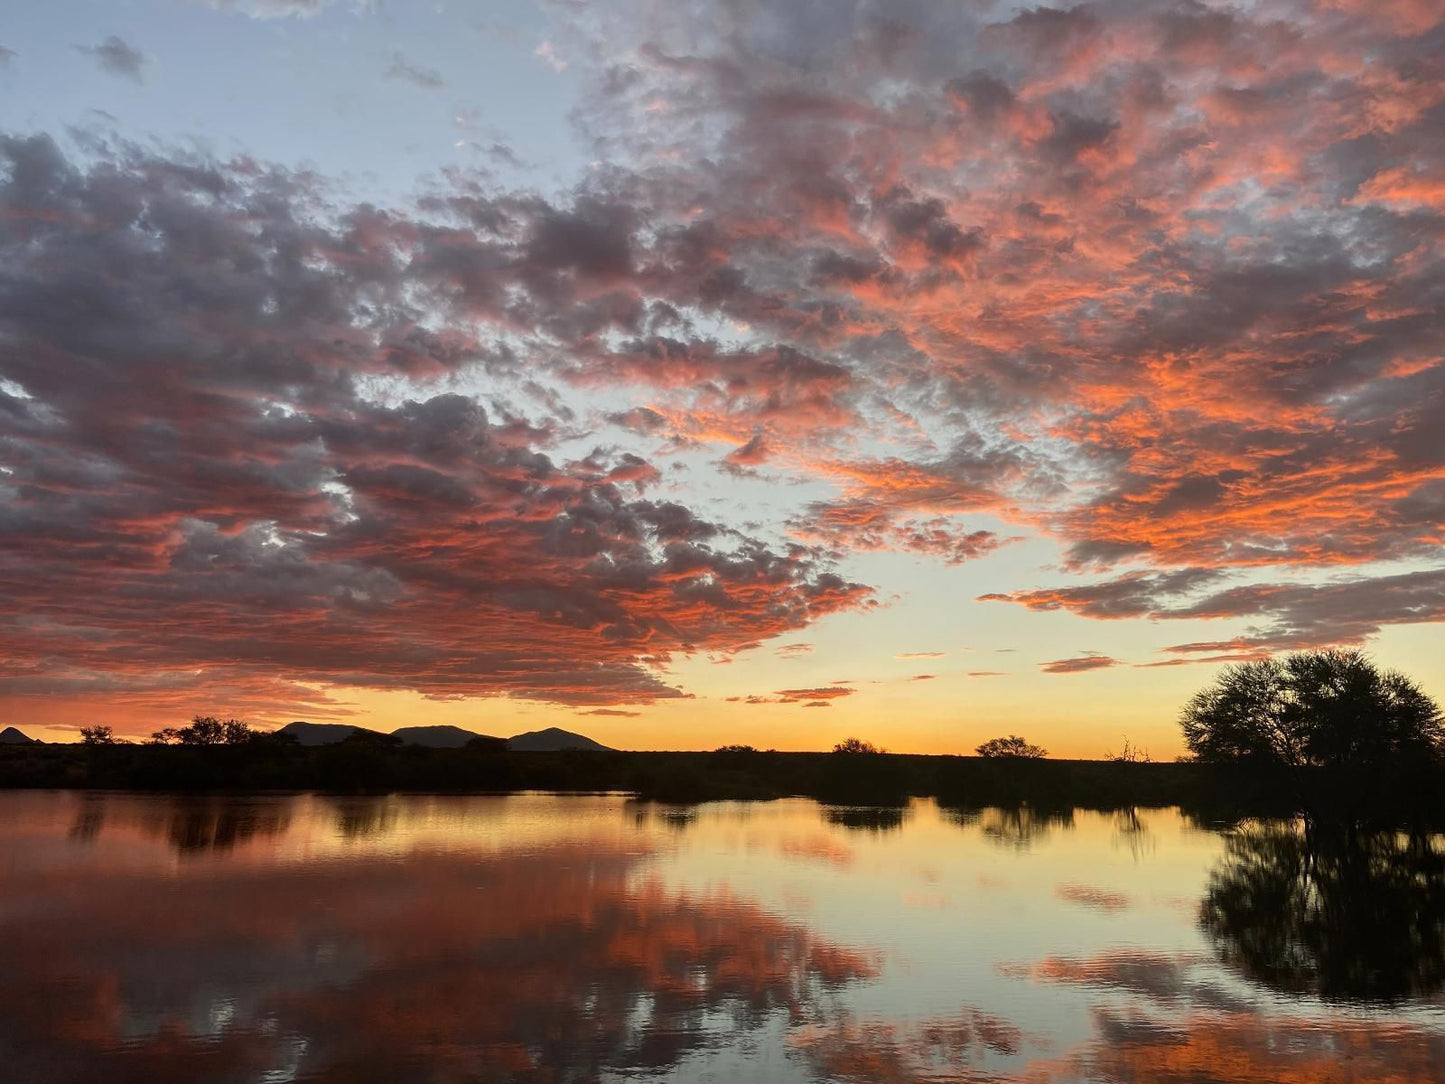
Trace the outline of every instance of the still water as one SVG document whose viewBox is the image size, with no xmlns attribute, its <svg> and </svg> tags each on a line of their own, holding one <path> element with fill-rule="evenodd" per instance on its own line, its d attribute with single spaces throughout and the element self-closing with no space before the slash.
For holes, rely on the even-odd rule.
<svg viewBox="0 0 1445 1084">
<path fill-rule="evenodd" d="M 983 810 L 958 814 L 921 802 L 900 813 L 829 808 L 804 800 L 665 808 L 607 796 L 182 799 L 56 792 L 0 794 L 0 1079 L 18 1084 L 325 1081 L 391 1084 L 511 1081 L 847 1081 L 1383 1082 L 1445 1081 L 1445 873 L 1440 840 L 1403 836 L 1332 839 L 1287 823 L 1211 831 L 1168 809 L 1116 814 Z"/>
</svg>

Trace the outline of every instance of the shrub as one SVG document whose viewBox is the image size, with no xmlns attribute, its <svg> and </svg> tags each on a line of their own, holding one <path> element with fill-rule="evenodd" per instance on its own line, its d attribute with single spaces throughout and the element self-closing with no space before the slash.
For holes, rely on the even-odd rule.
<svg viewBox="0 0 1445 1084">
<path fill-rule="evenodd" d="M 1047 756 L 1047 751 L 1041 747 L 1027 742 L 1025 738 L 1017 735 L 991 739 L 975 747 L 977 755 L 988 758 L 1011 759 L 1041 759 Z"/>
</svg>

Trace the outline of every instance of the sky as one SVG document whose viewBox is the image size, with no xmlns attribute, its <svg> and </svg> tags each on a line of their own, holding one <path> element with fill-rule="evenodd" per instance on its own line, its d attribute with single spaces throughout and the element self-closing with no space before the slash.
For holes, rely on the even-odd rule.
<svg viewBox="0 0 1445 1084">
<path fill-rule="evenodd" d="M 963 752 L 995 734 L 1020 733 L 1060 756 L 1102 757 L 1128 742 L 1163 760 L 1180 753 L 1179 708 L 1227 664 L 1296 648 L 1355 645 L 1445 699 L 1445 9 L 1435 0 L 1137 0 L 1074 5 L 716 0 L 408 4 L 397 0 L 58 0 L 9 12 L 0 36 L 0 721 L 56 741 L 98 723 L 135 737 L 200 714 L 394 727 L 446 723 L 500 736 L 555 724 L 621 747 L 818 749 L 853 734 L 898 751 Z"/>
</svg>

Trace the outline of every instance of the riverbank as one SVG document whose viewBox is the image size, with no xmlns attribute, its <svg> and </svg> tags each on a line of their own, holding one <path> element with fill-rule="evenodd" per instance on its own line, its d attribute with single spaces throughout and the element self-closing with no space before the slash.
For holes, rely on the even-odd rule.
<svg viewBox="0 0 1445 1084">
<path fill-rule="evenodd" d="M 1213 823 L 1249 816 L 1286 816 L 1304 810 L 1445 824 L 1445 773 L 1436 765 L 1412 765 L 1392 773 L 1258 772 L 1231 765 L 1058 760 L 1006 760 L 957 756 L 730 751 L 708 752 L 516 752 L 481 743 L 464 749 L 434 749 L 359 741 L 310 748 L 262 740 L 237 747 L 35 745 L 0 748 L 0 788 L 62 788 L 181 792 L 236 792 L 311 791 L 342 794 L 406 792 L 501 793 L 529 790 L 629 792 L 643 799 L 674 803 L 804 796 L 839 805 L 897 806 L 912 797 L 931 797 L 947 807 L 970 808 L 1027 804 L 1035 808 L 1181 807 Z"/>
</svg>

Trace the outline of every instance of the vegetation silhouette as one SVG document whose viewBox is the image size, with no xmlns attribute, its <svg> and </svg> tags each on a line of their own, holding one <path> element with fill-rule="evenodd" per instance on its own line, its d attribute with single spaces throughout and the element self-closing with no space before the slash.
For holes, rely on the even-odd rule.
<svg viewBox="0 0 1445 1084">
<path fill-rule="evenodd" d="M 1249 979 L 1279 991 L 1335 1000 L 1389 1003 L 1431 996 L 1445 987 L 1445 856 L 1439 838 L 1422 832 L 1362 832 L 1350 826 L 1306 823 L 1266 823 L 1230 834 L 1224 859 L 1213 872 L 1200 908 L 1199 921 L 1223 961 Z"/>
<path fill-rule="evenodd" d="M 245 722 L 234 718 L 223 721 L 213 716 L 196 715 L 189 726 L 181 728 L 168 728 L 152 733 L 150 744 L 164 745 L 173 743 L 196 746 L 225 745 L 242 745 L 264 738 L 278 740 L 285 736 L 268 734 L 254 730 Z M 109 744 L 97 739 L 89 744 Z"/>
<path fill-rule="evenodd" d="M 1148 750 L 1135 745 L 1125 735 L 1122 747 L 1117 754 L 1108 749 L 1105 754 L 1105 759 L 1114 763 L 1129 764 L 1147 764 L 1153 762 Z"/>
<path fill-rule="evenodd" d="M 909 812 L 906 806 L 830 806 L 824 808 L 823 815 L 827 823 L 848 829 L 881 833 L 900 829 L 907 818 Z"/>
<path fill-rule="evenodd" d="M 1018 735 L 1010 735 L 991 739 L 977 746 L 975 751 L 978 756 L 988 758 L 1010 758 L 1041 759 L 1047 757 L 1047 750 L 1030 742 Z"/>
<path fill-rule="evenodd" d="M 817 797 L 826 802 L 881 807 L 906 805 L 910 792 L 909 782 L 899 761 L 871 743 L 855 737 L 849 737 L 835 745 L 831 753 L 826 755 L 817 788 Z"/>
<path fill-rule="evenodd" d="M 261 731 L 240 720 L 198 714 L 187 727 L 159 729 L 148 744 L 123 743 L 104 725 L 85 729 L 83 745 L 30 744 L 0 746 L 0 787 L 96 788 L 178 792 L 307 790 L 333 794 L 438 793 L 507 793 L 523 790 L 628 793 L 641 800 L 675 804 L 806 795 L 836 806 L 902 807 L 913 797 L 934 797 L 944 808 L 1118 809 L 1176 806 L 1201 823 L 1223 828 L 1250 819 L 1299 815 L 1357 823 L 1445 825 L 1445 756 L 1440 755 L 1442 724 L 1434 704 L 1402 676 L 1379 672 L 1357 652 L 1313 652 L 1234 668 L 1192 701 L 1183 718 L 1196 755 L 1187 762 L 1156 763 L 1126 740 L 1124 752 L 1106 761 L 1048 759 L 1018 734 L 983 743 L 978 756 L 895 755 L 858 736 L 846 738 L 827 753 L 787 753 L 729 744 L 710 752 L 624 752 L 606 748 L 522 751 L 481 735 L 458 748 L 427 747 L 361 729 L 342 742 L 301 745 L 290 733 Z"/>
<path fill-rule="evenodd" d="M 1295 653 L 1228 666 L 1215 683 L 1196 695 L 1182 711 L 1181 726 L 1190 751 L 1202 762 L 1240 762 L 1287 768 L 1347 766 L 1356 770 L 1420 758 L 1437 759 L 1445 747 L 1445 725 L 1438 706 L 1410 679 L 1395 671 L 1381 671 L 1360 651 L 1327 650 Z"/>
</svg>

